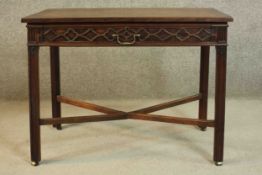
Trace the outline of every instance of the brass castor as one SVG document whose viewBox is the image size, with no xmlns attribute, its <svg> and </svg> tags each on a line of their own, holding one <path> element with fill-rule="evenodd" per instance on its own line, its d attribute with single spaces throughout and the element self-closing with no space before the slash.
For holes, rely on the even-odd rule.
<svg viewBox="0 0 262 175">
<path fill-rule="evenodd" d="M 218 166 L 222 166 L 223 164 L 223 162 L 215 161 L 215 165 Z"/>
<path fill-rule="evenodd" d="M 37 162 L 32 161 L 31 164 L 32 166 L 36 166 L 40 164 Z"/>
</svg>

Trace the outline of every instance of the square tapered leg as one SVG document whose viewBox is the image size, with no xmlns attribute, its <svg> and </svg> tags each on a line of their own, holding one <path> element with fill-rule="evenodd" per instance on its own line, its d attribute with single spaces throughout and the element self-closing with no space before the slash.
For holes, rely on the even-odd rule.
<svg viewBox="0 0 262 175">
<path fill-rule="evenodd" d="M 30 141 L 31 159 L 32 165 L 38 165 L 41 159 L 41 155 L 40 136 L 40 122 L 39 124 L 40 116 L 40 105 L 39 84 L 39 47 L 35 46 L 29 46 L 28 49 L 28 57 L 29 87 L 29 101 L 30 115 Z"/>
<path fill-rule="evenodd" d="M 201 46 L 200 66 L 200 80 L 199 93 L 201 94 L 201 98 L 199 101 L 199 119 L 203 120 L 207 120 L 207 116 L 208 100 L 208 86 L 209 68 L 209 58 L 210 46 Z M 206 126 L 199 126 L 202 131 L 204 131 L 206 130 Z"/>
<path fill-rule="evenodd" d="M 223 161 L 224 141 L 224 133 L 225 113 L 225 105 L 226 85 L 226 56 L 227 46 L 216 46 L 216 75 L 215 96 L 215 119 L 214 148 L 214 158 L 213 158 L 216 165 L 222 165 Z"/>
<path fill-rule="evenodd" d="M 50 57 L 51 83 L 51 87 L 52 105 L 52 117 L 55 118 L 61 118 L 61 103 L 57 100 L 57 96 L 61 95 L 60 94 L 60 68 L 59 47 L 51 46 L 50 49 Z M 52 126 L 55 127 L 59 130 L 61 130 L 62 129 L 61 124 L 56 124 Z"/>
</svg>

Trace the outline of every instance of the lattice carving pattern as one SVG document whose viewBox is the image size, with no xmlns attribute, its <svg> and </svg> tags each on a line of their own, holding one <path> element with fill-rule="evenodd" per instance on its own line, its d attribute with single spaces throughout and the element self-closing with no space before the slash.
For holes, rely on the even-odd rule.
<svg viewBox="0 0 262 175">
<path fill-rule="evenodd" d="M 137 42 L 155 41 L 162 42 L 167 41 L 190 42 L 207 42 L 213 40 L 216 36 L 216 32 L 210 28 L 176 28 L 145 28 L 139 27 L 137 28 L 133 27 L 113 28 L 115 27 L 105 28 L 72 28 L 68 27 L 70 28 L 65 28 L 61 29 L 57 28 L 49 28 L 45 29 L 41 36 L 43 41 L 52 42 L 95 42 L 93 41 L 100 42 L 113 42 L 117 39 L 113 36 L 117 34 L 121 41 L 125 41 L 127 42 L 133 40 L 135 34 L 139 34 L 139 37 L 137 38 Z"/>
</svg>

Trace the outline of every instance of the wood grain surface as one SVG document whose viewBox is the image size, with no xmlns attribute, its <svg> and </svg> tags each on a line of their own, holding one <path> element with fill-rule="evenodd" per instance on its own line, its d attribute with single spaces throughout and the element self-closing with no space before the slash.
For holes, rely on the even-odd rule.
<svg viewBox="0 0 262 175">
<path fill-rule="evenodd" d="M 71 22 L 75 23 L 80 22 L 226 22 L 233 21 L 232 17 L 217 10 L 212 8 L 79 8 L 74 8 L 70 9 L 48 9 L 32 15 L 22 18 L 22 22 L 31 23 L 48 23 L 57 22 L 55 23 L 64 22 Z"/>
</svg>

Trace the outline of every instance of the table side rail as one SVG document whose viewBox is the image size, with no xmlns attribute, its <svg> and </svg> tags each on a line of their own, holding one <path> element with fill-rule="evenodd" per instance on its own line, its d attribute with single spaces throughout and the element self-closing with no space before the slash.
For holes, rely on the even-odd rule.
<svg viewBox="0 0 262 175">
<path fill-rule="evenodd" d="M 186 46 L 219 45 L 226 45 L 227 41 L 225 33 L 227 29 L 227 23 L 154 23 L 109 23 L 103 24 L 99 23 L 81 24 L 28 24 L 28 45 L 49 46 L 122 46 Z"/>
</svg>

